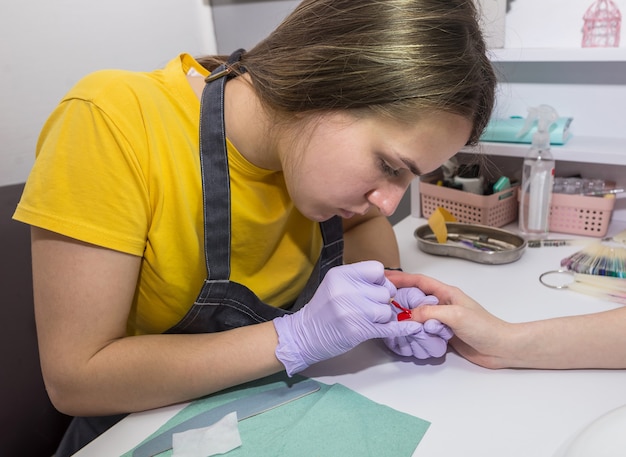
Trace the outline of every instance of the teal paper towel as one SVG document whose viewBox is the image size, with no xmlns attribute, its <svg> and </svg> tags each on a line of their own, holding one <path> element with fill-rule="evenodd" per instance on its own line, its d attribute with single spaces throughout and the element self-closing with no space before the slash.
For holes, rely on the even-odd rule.
<svg viewBox="0 0 626 457">
<path fill-rule="evenodd" d="M 321 387 L 319 391 L 266 412 L 239 422 L 239 429 L 243 445 L 223 455 L 230 457 L 318 457 L 322 456 L 363 457 L 410 457 L 430 426 L 429 422 L 372 401 L 340 384 L 330 385 L 319 383 Z M 244 397 L 261 391 L 302 381 L 303 377 L 287 378 L 281 375 L 268 378 L 195 401 L 181 411 L 157 431 L 154 435 L 199 413 L 235 399 Z M 171 449 L 159 456 L 171 456 Z M 132 457 L 132 450 L 122 456 Z"/>
</svg>

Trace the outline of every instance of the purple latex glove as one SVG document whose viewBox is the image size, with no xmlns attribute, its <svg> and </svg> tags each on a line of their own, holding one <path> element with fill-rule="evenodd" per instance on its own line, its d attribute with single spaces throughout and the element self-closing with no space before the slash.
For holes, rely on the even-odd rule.
<svg viewBox="0 0 626 457">
<path fill-rule="evenodd" d="M 432 357 L 441 357 L 447 351 L 447 342 L 453 335 L 452 330 L 447 326 L 439 321 L 434 319 L 429 319 L 414 333 L 407 336 L 397 336 L 384 339 L 385 344 L 393 351 L 398 354 L 404 356 L 412 356 L 420 359 L 424 359 Z M 427 296 L 417 287 L 399 289 L 394 299 L 401 305 L 406 308 L 412 309 L 418 306 L 427 305 L 438 305 L 438 299 L 431 295 Z M 396 308 L 391 307 L 396 313 L 401 311 Z"/>
<path fill-rule="evenodd" d="M 309 303 L 296 313 L 278 318 L 273 320 L 279 341 L 275 352 L 277 357 L 284 365 L 289 376 L 300 371 L 317 362 L 328 359 L 346 352 L 368 339 L 398 337 L 415 333 L 421 328 L 421 324 L 410 320 L 398 322 L 390 304 L 390 297 L 396 294 L 396 287 L 385 277 L 383 265 L 376 261 L 366 261 L 332 268 L 327 274 Z"/>
</svg>

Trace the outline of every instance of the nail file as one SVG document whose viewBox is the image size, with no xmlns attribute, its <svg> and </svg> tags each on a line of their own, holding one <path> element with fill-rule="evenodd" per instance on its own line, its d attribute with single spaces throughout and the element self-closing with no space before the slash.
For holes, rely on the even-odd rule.
<svg viewBox="0 0 626 457">
<path fill-rule="evenodd" d="M 203 412 L 161 433 L 137 447 L 133 453 L 133 457 L 152 457 L 172 448 L 172 434 L 189 430 L 207 427 L 215 423 L 231 412 L 236 412 L 239 421 L 252 417 L 308 395 L 319 390 L 320 386 L 316 381 L 308 380 L 293 385 L 275 388 L 241 398 Z"/>
</svg>

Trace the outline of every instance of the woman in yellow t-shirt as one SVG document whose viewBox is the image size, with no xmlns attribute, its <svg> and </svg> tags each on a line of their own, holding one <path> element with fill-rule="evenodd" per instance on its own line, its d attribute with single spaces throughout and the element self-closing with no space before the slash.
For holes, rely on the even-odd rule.
<svg viewBox="0 0 626 457">
<path fill-rule="evenodd" d="M 37 158 L 14 218 L 31 225 L 35 305 L 42 369 L 49 394 L 57 409 L 75 416 L 112 416 L 185 401 L 284 370 L 291 375 L 319 361 L 339 355 L 367 339 L 381 338 L 395 351 L 417 357 L 442 356 L 452 332 L 443 325 L 398 320 L 391 298 L 410 308 L 435 301 L 413 288 L 399 291 L 385 276 L 384 267 L 399 268 L 399 253 L 388 220 L 414 177 L 437 168 L 466 144 L 476 143 L 492 111 L 495 83 L 472 0 L 305 0 L 274 32 L 248 52 L 238 50 L 228 58 L 209 56 L 197 59 L 182 53 L 160 70 L 145 73 L 116 70 L 99 71 L 82 79 L 64 98 L 44 126 L 37 147 Z M 75 420 L 58 455 L 67 455 L 90 440 L 120 416 Z"/>
</svg>

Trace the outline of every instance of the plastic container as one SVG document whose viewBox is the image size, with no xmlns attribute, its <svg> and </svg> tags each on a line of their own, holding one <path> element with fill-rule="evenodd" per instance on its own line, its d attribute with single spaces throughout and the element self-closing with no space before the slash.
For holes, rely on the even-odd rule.
<svg viewBox="0 0 626 457">
<path fill-rule="evenodd" d="M 445 208 L 461 223 L 479 224 L 494 227 L 501 227 L 516 220 L 518 211 L 517 194 L 517 188 L 513 187 L 491 195 L 484 196 L 420 181 L 419 185 L 422 214 L 426 219 L 439 207 Z"/>
<path fill-rule="evenodd" d="M 550 221 L 550 232 L 567 233 L 595 237 L 604 237 L 607 233 L 612 213 L 615 203 L 616 198 L 591 197 L 587 196 L 553 193 L 552 198 Z"/>
<path fill-rule="evenodd" d="M 557 112 L 550 105 L 541 105 L 537 107 L 529 108 L 529 114 L 522 133 L 529 131 L 533 125 L 537 123 L 537 130 L 533 135 L 531 147 L 523 162 L 522 182 L 520 189 L 519 229 L 527 236 L 533 238 L 542 238 L 549 232 L 550 211 L 553 187 L 553 182 L 555 170 L 555 162 L 550 150 L 550 138 L 549 133 L 550 127 L 558 118 Z"/>
</svg>

